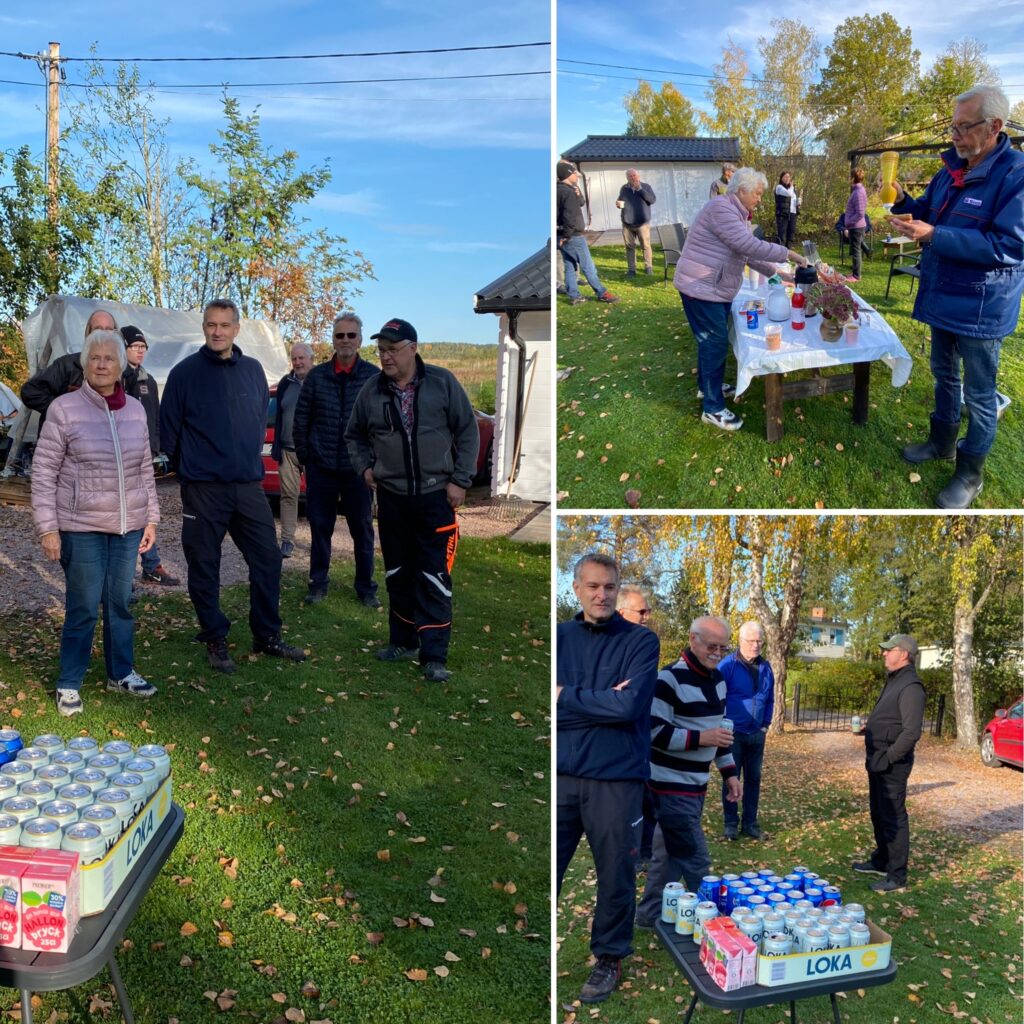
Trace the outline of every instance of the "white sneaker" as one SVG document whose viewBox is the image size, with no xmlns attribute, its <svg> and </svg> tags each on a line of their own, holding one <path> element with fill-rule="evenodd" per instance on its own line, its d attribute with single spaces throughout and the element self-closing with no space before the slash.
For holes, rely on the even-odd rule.
<svg viewBox="0 0 1024 1024">
<path fill-rule="evenodd" d="M 108 679 L 107 690 L 142 698 L 149 698 L 157 693 L 157 688 L 142 677 L 133 669 L 129 675 L 120 680 Z"/>
<path fill-rule="evenodd" d="M 727 399 L 735 397 L 736 390 L 734 385 L 724 382 L 722 383 L 722 392 L 723 398 Z M 696 396 L 698 400 L 703 399 L 704 395 L 703 391 L 699 387 Z"/>
<path fill-rule="evenodd" d="M 724 409 L 717 413 L 712 413 L 704 412 L 701 417 L 702 422 L 715 426 L 726 431 L 737 431 L 743 426 L 743 420 L 728 409 Z"/>
<path fill-rule="evenodd" d="M 83 706 L 80 695 L 78 690 L 70 688 L 58 688 L 56 691 L 56 703 L 58 712 L 61 716 L 69 717 L 83 712 Z"/>
</svg>

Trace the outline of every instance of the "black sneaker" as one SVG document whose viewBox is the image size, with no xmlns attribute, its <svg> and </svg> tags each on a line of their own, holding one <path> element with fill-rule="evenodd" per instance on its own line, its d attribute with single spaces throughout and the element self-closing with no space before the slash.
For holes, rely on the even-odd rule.
<svg viewBox="0 0 1024 1024">
<path fill-rule="evenodd" d="M 376 659 L 386 662 L 397 662 L 403 660 L 411 660 L 417 657 L 418 653 L 418 648 L 409 648 L 394 644 L 391 644 L 376 651 Z"/>
<path fill-rule="evenodd" d="M 734 824 L 725 824 L 723 828 L 723 838 L 730 840 L 738 840 L 738 827 Z"/>
<path fill-rule="evenodd" d="M 758 825 L 754 824 L 742 829 L 742 834 L 756 840 L 760 840 L 763 839 L 763 835 Z"/>
<path fill-rule="evenodd" d="M 238 669 L 229 653 L 225 638 L 206 643 L 208 664 L 216 670 L 226 674 L 232 674 Z"/>
<path fill-rule="evenodd" d="M 883 876 L 887 875 L 886 871 L 878 869 L 870 860 L 863 862 L 854 862 L 851 866 L 853 870 L 860 873 L 873 874 Z"/>
<path fill-rule="evenodd" d="M 621 963 L 619 959 L 608 956 L 599 956 L 597 961 L 587 981 L 583 986 L 580 993 L 580 1001 L 584 1003 L 596 1003 L 607 999 L 618 986 L 621 976 Z"/>
<path fill-rule="evenodd" d="M 294 542 L 290 540 L 285 540 L 281 542 L 280 549 L 282 558 L 287 558 L 291 557 L 294 551 Z"/>
<path fill-rule="evenodd" d="M 160 565 L 151 572 L 143 571 L 141 575 L 142 582 L 171 586 L 176 586 L 180 584 L 180 579 L 171 575 Z"/>
<path fill-rule="evenodd" d="M 586 303 L 587 299 L 582 296 L 577 296 L 579 297 L 569 299 L 569 304 L 573 306 L 580 305 Z"/>
<path fill-rule="evenodd" d="M 653 931 L 657 921 L 653 919 L 649 920 L 638 917 L 635 920 L 635 928 L 639 930 L 648 931 Z"/>
<path fill-rule="evenodd" d="M 305 604 L 310 605 L 316 604 L 322 602 L 327 596 L 327 587 L 310 587 L 309 591 L 303 600 Z"/>
<path fill-rule="evenodd" d="M 382 608 L 382 604 L 375 594 L 370 594 L 360 597 L 360 603 L 364 606 L 373 610 L 378 610 Z"/>
<path fill-rule="evenodd" d="M 423 675 L 428 681 L 441 682 L 447 681 L 451 676 L 451 672 L 447 670 L 444 664 L 439 662 L 427 662 L 423 668 Z"/>
<path fill-rule="evenodd" d="M 906 890 L 907 886 L 905 882 L 901 883 L 889 878 L 885 878 L 874 883 L 869 887 L 876 893 L 882 893 L 901 892 Z"/>
<path fill-rule="evenodd" d="M 288 644 L 278 634 L 273 636 L 261 639 L 254 639 L 252 649 L 254 653 L 262 654 L 282 658 L 296 662 L 306 661 L 306 654 L 302 648 Z"/>
</svg>

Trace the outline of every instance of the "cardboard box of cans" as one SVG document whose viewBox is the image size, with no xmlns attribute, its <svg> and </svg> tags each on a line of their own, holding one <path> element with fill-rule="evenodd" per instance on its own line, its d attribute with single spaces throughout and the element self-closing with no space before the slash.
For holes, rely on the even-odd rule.
<svg viewBox="0 0 1024 1024">
<path fill-rule="evenodd" d="M 76 886 L 81 917 L 102 912 L 149 844 L 171 807 L 170 759 L 164 748 L 153 743 L 136 748 L 120 739 L 101 745 L 90 737 L 77 736 L 67 742 L 53 733 L 38 736 L 26 747 L 15 729 L 0 731 L 0 845 L 24 848 L 36 853 L 65 851 L 77 856 Z"/>
<path fill-rule="evenodd" d="M 808 953 L 794 953 L 771 957 L 759 956 L 756 977 L 756 984 L 769 987 L 796 984 L 884 969 L 890 964 L 892 937 L 867 919 L 871 942 L 866 945 Z"/>
</svg>

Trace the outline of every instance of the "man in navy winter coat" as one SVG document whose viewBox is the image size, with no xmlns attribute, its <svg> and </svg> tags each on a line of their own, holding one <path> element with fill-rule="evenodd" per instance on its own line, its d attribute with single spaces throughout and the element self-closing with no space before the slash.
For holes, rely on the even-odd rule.
<svg viewBox="0 0 1024 1024">
<path fill-rule="evenodd" d="M 909 222 L 889 217 L 891 229 L 921 244 L 920 285 L 912 316 L 931 326 L 931 368 L 935 381 L 934 404 L 928 441 L 903 448 L 904 459 L 915 464 L 937 459 L 957 461 L 953 477 L 936 498 L 939 508 L 956 509 L 969 507 L 982 489 L 983 464 L 995 440 L 998 404 L 996 381 L 1002 339 L 1016 330 L 1024 287 L 1024 153 L 1012 149 L 1003 128 L 1010 110 L 1007 96 L 996 86 L 979 86 L 957 97 L 951 125 L 953 148 L 942 154 L 943 168 L 935 175 L 920 200 L 909 197 L 898 183 L 893 214 L 911 214 Z M 957 444 L 963 403 L 967 406 L 970 421 L 965 436 Z"/>
</svg>

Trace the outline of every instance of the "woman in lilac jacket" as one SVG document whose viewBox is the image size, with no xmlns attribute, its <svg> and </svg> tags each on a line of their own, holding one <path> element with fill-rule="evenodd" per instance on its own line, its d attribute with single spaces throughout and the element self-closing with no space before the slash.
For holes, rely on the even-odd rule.
<svg viewBox="0 0 1024 1024">
<path fill-rule="evenodd" d="M 751 232 L 748 217 L 758 205 L 767 186 L 766 176 L 745 166 L 733 174 L 726 193 L 710 200 L 700 211 L 687 235 L 674 277 L 688 321 L 697 341 L 698 388 L 703 398 L 702 421 L 724 430 L 735 431 L 742 427 L 742 419 L 726 408 L 723 393 L 724 368 L 729 347 L 728 329 L 732 302 L 742 285 L 745 264 L 768 276 L 777 272 L 776 264 L 791 259 L 803 266 L 807 262 L 803 256 L 783 246 L 758 239 Z"/>
<path fill-rule="evenodd" d="M 103 643 L 109 690 L 138 697 L 151 697 L 157 690 L 133 669 L 134 623 L 129 602 L 136 558 L 154 545 L 159 515 L 145 410 L 136 399 L 126 396 L 120 380 L 127 361 L 120 333 L 98 329 L 87 336 L 80 355 L 84 376 L 82 387 L 52 402 L 36 448 L 32 479 L 32 513 L 44 553 L 52 561 L 60 560 L 66 579 L 65 618 L 62 634 L 60 673 L 56 686 L 57 710 L 63 717 L 83 712 L 79 690 L 88 667 L 99 605 L 103 610 Z"/>
<path fill-rule="evenodd" d="M 851 174 L 851 191 L 844 214 L 844 234 L 848 235 L 852 262 L 852 276 L 849 280 L 856 283 L 860 278 L 863 240 L 867 224 L 866 214 L 867 208 L 867 196 L 863 182 L 865 174 L 863 168 L 857 167 Z"/>
</svg>

